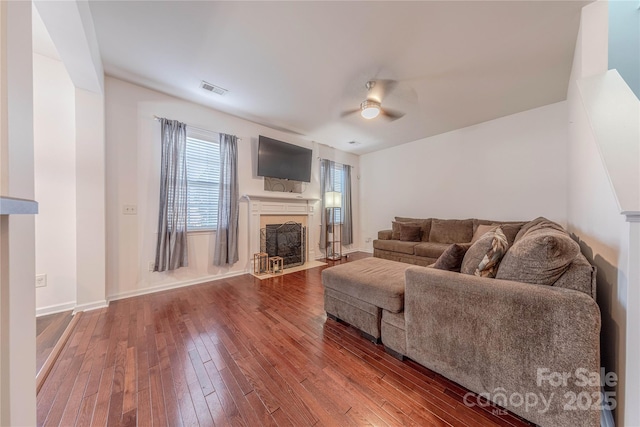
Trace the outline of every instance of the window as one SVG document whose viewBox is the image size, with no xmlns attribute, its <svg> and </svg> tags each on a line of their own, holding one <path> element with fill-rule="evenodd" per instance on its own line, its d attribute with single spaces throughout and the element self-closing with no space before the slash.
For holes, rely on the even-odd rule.
<svg viewBox="0 0 640 427">
<path fill-rule="evenodd" d="M 187 136 L 186 152 L 187 174 L 187 231 L 215 230 L 217 226 L 217 217 L 219 193 L 220 160 L 219 143 L 213 141 L 215 137 L 197 135 Z"/>
<path fill-rule="evenodd" d="M 343 164 L 334 163 L 334 167 L 331 173 L 331 178 L 333 189 L 333 191 L 343 194 Z M 343 208 L 335 209 L 335 222 L 338 224 L 342 223 L 342 212 Z"/>
</svg>

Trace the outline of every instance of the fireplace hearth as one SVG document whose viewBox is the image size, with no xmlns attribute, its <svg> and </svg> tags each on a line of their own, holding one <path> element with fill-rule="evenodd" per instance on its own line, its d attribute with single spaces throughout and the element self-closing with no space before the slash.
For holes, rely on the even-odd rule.
<svg viewBox="0 0 640 427">
<path fill-rule="evenodd" d="M 278 256 L 283 258 L 283 265 L 285 269 L 302 265 L 306 262 L 306 227 L 299 223 L 295 222 L 286 222 L 282 224 L 267 224 L 264 228 L 260 230 L 261 244 L 261 252 L 267 253 L 269 257 Z"/>
</svg>

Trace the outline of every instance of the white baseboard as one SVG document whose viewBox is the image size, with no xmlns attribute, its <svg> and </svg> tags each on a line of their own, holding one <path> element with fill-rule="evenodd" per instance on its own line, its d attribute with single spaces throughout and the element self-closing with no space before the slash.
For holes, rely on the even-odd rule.
<svg viewBox="0 0 640 427">
<path fill-rule="evenodd" d="M 149 294 L 162 291 L 200 284 L 213 281 L 241 275 L 248 274 L 249 270 L 244 270 L 242 271 L 232 272 L 220 275 L 213 275 L 201 277 L 194 279 L 182 281 L 136 290 L 123 292 L 108 296 L 107 299 L 109 302 L 126 298 Z"/>
<path fill-rule="evenodd" d="M 38 308 L 36 310 L 36 317 L 39 317 L 71 310 L 76 307 L 76 301 L 70 301 L 70 302 L 59 304 Z"/>
<path fill-rule="evenodd" d="M 109 303 L 106 299 L 101 301 L 97 301 L 95 302 L 78 305 L 75 306 L 74 313 L 89 311 L 102 308 L 108 307 Z"/>
</svg>

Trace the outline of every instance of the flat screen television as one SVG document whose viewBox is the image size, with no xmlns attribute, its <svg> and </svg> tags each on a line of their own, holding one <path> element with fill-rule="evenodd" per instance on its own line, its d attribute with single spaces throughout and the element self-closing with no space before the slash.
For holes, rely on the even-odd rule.
<svg viewBox="0 0 640 427">
<path fill-rule="evenodd" d="M 312 150 L 302 147 L 273 139 L 263 136 L 259 136 L 258 149 L 258 168 L 257 175 L 259 176 L 284 179 L 307 182 L 311 181 Z"/>
</svg>

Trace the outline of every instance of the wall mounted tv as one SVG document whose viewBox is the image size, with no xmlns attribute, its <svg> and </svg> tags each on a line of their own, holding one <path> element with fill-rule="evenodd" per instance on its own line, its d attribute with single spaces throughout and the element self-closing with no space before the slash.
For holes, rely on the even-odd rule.
<svg viewBox="0 0 640 427">
<path fill-rule="evenodd" d="M 259 176 L 284 179 L 307 182 L 311 181 L 312 150 L 302 147 L 273 139 L 263 136 L 259 136 L 258 149 L 258 168 L 257 175 Z"/>
</svg>

